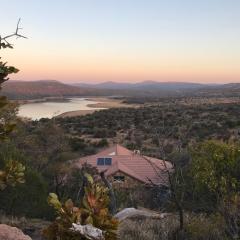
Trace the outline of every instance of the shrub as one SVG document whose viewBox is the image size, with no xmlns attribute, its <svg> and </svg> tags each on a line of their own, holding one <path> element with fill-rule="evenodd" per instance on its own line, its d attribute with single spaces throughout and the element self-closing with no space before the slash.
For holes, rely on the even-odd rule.
<svg viewBox="0 0 240 240">
<path fill-rule="evenodd" d="M 223 218 L 219 215 L 213 215 L 206 217 L 208 216 L 202 215 L 198 215 L 193 217 L 189 220 L 187 225 L 186 230 L 187 239 L 196 240 L 224 240 L 228 239 L 225 232 L 225 223 Z"/>
<path fill-rule="evenodd" d="M 35 171 L 27 169 L 26 174 L 26 180 L 25 184 L 19 184 L 14 188 L 8 187 L 0 193 L 0 204 L 1 208 L 6 214 L 10 214 L 16 216 L 23 216 L 36 218 L 46 218 L 44 217 L 52 218 L 52 211 L 48 206 L 46 202 L 47 192 L 47 185 L 41 176 Z"/>
<path fill-rule="evenodd" d="M 63 204 L 59 201 L 57 195 L 53 193 L 50 194 L 48 200 L 49 204 L 54 208 L 58 216 L 54 222 L 50 226 L 44 230 L 44 236 L 49 240 L 61 239 L 64 240 L 82 240 L 87 238 L 79 233 L 74 232 L 70 231 L 73 223 L 84 225 L 89 224 L 93 225 L 93 226 L 102 230 L 104 234 L 105 240 L 112 240 L 117 239 L 116 231 L 118 226 L 118 222 L 109 214 L 108 208 L 109 200 L 108 193 L 108 189 L 98 183 L 95 183 L 90 175 L 87 175 L 88 183 L 86 188 L 85 186 L 85 194 L 80 204 L 80 207 L 75 207 L 71 199 L 68 200 Z"/>
</svg>

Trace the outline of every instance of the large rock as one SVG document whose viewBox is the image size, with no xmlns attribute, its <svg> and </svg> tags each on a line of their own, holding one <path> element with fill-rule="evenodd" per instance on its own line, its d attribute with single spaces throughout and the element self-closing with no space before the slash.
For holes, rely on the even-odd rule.
<svg viewBox="0 0 240 240">
<path fill-rule="evenodd" d="M 33 240 L 30 237 L 24 234 L 23 233 L 21 230 L 15 227 L 12 227 L 5 224 L 0 224 L 0 239 L 3 240 Z"/>
<path fill-rule="evenodd" d="M 97 228 L 96 228 L 89 224 L 87 225 L 82 225 L 73 223 L 72 226 L 71 231 L 78 232 L 87 239 L 92 240 L 103 240 L 105 239 L 103 233 L 103 231 Z"/>
<path fill-rule="evenodd" d="M 169 215 L 168 213 L 160 213 L 146 209 L 140 209 L 130 208 L 126 208 L 116 214 L 114 217 L 120 221 L 122 221 L 128 218 L 138 218 L 136 217 L 142 218 L 146 218 L 161 219 Z"/>
</svg>

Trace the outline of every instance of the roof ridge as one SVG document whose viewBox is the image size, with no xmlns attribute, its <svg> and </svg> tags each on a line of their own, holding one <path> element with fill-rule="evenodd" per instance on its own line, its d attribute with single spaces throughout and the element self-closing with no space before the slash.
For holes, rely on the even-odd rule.
<svg viewBox="0 0 240 240">
<path fill-rule="evenodd" d="M 156 171 L 162 171 L 164 172 L 170 170 L 170 168 L 167 164 L 167 161 L 164 162 L 166 162 L 166 166 L 163 162 L 165 160 L 160 160 L 159 158 L 159 163 L 163 165 L 160 168 L 159 164 L 156 163 L 155 159 L 147 156 L 142 155 L 144 159 L 149 163 L 156 173 Z"/>
</svg>

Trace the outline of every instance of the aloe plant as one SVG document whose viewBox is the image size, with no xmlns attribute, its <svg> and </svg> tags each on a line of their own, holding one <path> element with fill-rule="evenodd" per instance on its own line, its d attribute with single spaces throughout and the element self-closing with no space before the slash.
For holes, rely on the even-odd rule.
<svg viewBox="0 0 240 240">
<path fill-rule="evenodd" d="M 104 232 L 104 238 L 107 240 L 112 240 L 117 239 L 117 233 L 118 221 L 111 216 L 108 209 L 109 201 L 108 193 L 108 189 L 99 182 L 94 182 L 93 178 L 90 175 L 86 174 L 86 178 L 88 182 L 87 186 L 85 188 L 85 194 L 83 198 L 80 202 L 79 207 L 75 207 L 71 199 L 68 200 L 63 204 L 60 202 L 57 195 L 53 193 L 49 193 L 48 201 L 49 205 L 55 209 L 57 216 L 55 220 L 49 227 L 45 229 L 43 233 L 45 237 L 49 240 L 61 239 L 68 240 L 78 240 L 87 239 L 86 236 L 79 234 L 81 233 L 72 232 L 70 229 L 73 223 L 84 225 L 90 224 Z"/>
</svg>

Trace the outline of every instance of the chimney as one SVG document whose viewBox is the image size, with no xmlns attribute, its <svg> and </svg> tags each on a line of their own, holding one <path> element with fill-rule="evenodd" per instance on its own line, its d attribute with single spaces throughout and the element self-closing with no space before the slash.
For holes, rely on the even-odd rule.
<svg viewBox="0 0 240 240">
<path fill-rule="evenodd" d="M 135 155 L 140 155 L 140 150 L 135 149 L 133 152 Z"/>
</svg>

